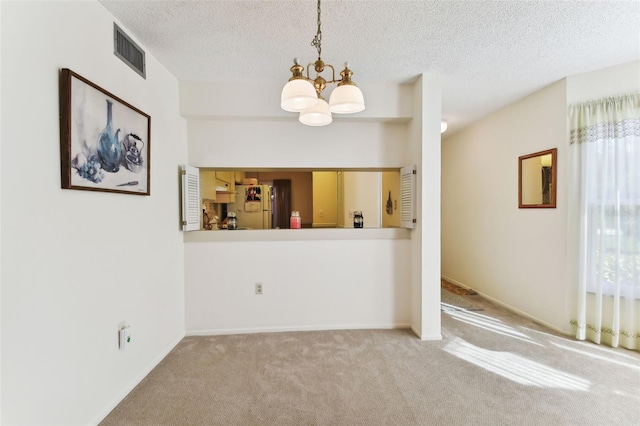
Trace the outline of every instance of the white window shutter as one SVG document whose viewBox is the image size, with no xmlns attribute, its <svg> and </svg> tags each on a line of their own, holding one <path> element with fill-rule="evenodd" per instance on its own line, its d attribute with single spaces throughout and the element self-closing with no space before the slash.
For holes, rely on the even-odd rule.
<svg viewBox="0 0 640 426">
<path fill-rule="evenodd" d="M 416 222 L 416 207 L 415 203 L 416 187 L 416 165 L 410 165 L 402 168 L 401 171 L 401 227 L 405 228 L 414 229 Z"/>
<path fill-rule="evenodd" d="M 200 230 L 200 200 L 199 177 L 199 169 L 191 166 L 184 165 L 182 168 L 182 225 L 183 231 Z"/>
</svg>

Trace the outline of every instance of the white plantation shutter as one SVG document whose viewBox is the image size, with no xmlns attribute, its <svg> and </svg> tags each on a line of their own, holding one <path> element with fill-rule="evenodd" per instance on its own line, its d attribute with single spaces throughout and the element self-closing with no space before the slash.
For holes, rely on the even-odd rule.
<svg viewBox="0 0 640 426">
<path fill-rule="evenodd" d="M 182 168 L 182 223 L 183 231 L 200 230 L 200 200 L 199 177 L 199 169 L 191 166 L 184 165 Z"/>
<path fill-rule="evenodd" d="M 415 192 L 416 193 L 416 165 L 409 165 L 411 166 L 406 166 L 401 169 L 401 227 L 412 229 L 415 227 L 416 219 Z"/>
</svg>

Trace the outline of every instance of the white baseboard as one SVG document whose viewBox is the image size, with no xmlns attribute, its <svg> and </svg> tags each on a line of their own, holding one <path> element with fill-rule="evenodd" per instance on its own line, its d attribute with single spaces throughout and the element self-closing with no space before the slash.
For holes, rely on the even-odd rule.
<svg viewBox="0 0 640 426">
<path fill-rule="evenodd" d="M 416 336 L 416 337 L 420 338 L 421 333 L 413 326 L 411 326 L 410 329 Z"/>
<path fill-rule="evenodd" d="M 443 338 L 442 334 L 424 335 L 415 328 L 412 325 L 411 330 L 420 340 L 425 341 L 435 341 L 442 340 Z"/>
<path fill-rule="evenodd" d="M 444 275 L 441 275 L 441 279 L 456 285 L 461 287 L 467 290 L 471 290 L 475 291 L 475 290 L 466 285 L 455 280 Z"/>
<path fill-rule="evenodd" d="M 420 340 L 425 341 L 436 341 L 443 340 L 443 338 L 442 334 L 434 334 L 432 335 L 424 335 L 420 336 Z"/>
<path fill-rule="evenodd" d="M 358 325 L 351 324 L 347 325 L 303 326 L 266 327 L 252 328 L 213 329 L 199 330 L 187 330 L 186 336 L 208 336 L 223 335 L 246 334 L 285 332 L 310 331 L 350 330 L 365 329 L 406 329 L 410 328 L 410 324 L 401 323 L 396 324 Z"/>
<path fill-rule="evenodd" d="M 448 277 L 441 275 L 442 279 L 465 289 L 474 291 L 484 298 L 510 311 L 550 329 L 564 335 L 569 335 L 567 332 L 532 315 L 519 309 L 509 305 L 501 301 L 476 290 L 466 285 Z"/>
<path fill-rule="evenodd" d="M 184 337 L 184 333 L 177 338 L 155 358 L 151 362 L 143 371 L 132 380 L 129 383 L 103 411 L 96 416 L 96 421 L 89 423 L 92 424 L 98 424 L 108 416 L 111 412 L 146 376 L 170 353 Z"/>
</svg>

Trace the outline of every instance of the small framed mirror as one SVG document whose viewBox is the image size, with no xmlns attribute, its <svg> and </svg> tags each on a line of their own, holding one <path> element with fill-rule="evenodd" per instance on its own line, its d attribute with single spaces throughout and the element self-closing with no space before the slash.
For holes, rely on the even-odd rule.
<svg viewBox="0 0 640 426">
<path fill-rule="evenodd" d="M 518 191 L 518 198 L 519 208 L 556 208 L 557 166 L 557 148 L 551 149 L 522 156 L 519 157 L 518 174 L 519 174 Z"/>
</svg>

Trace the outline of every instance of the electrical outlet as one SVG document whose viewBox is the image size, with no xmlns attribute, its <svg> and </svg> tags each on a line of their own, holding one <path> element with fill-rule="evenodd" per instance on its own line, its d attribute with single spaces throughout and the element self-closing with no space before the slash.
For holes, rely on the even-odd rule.
<svg viewBox="0 0 640 426">
<path fill-rule="evenodd" d="M 129 346 L 131 342 L 130 327 L 125 323 L 127 322 L 123 322 L 119 324 L 119 348 L 122 350 Z"/>
<path fill-rule="evenodd" d="M 324 212 L 323 210 L 319 210 L 319 217 L 324 217 Z"/>
<path fill-rule="evenodd" d="M 255 283 L 255 294 L 258 295 L 262 295 L 263 293 L 263 284 L 261 283 Z"/>
<path fill-rule="evenodd" d="M 348 213 L 349 217 L 352 218 L 354 217 L 354 211 L 349 210 Z"/>
</svg>

